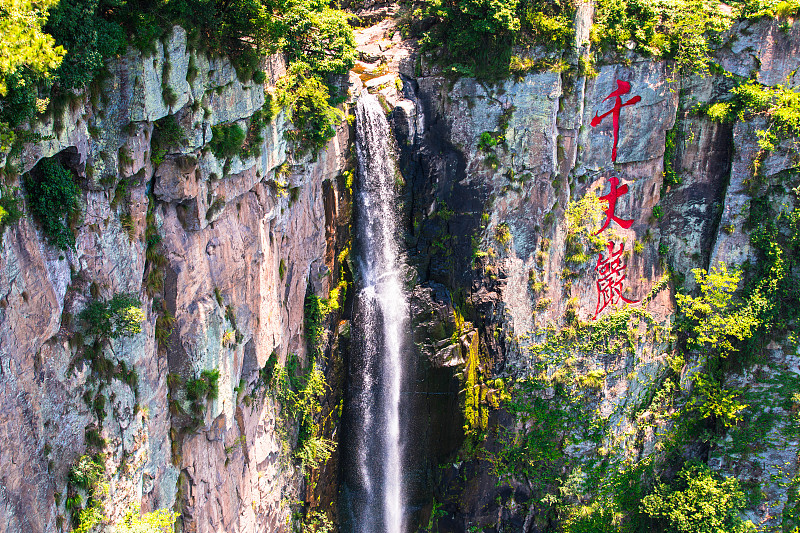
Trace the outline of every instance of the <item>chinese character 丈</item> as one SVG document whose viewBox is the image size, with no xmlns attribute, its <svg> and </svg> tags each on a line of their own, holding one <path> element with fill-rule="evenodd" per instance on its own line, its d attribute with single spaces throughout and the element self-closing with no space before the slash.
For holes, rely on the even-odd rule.
<svg viewBox="0 0 800 533">
<path fill-rule="evenodd" d="M 613 114 L 612 118 L 613 122 L 613 137 L 612 162 L 616 162 L 619 127 L 619 120 L 621 108 L 627 106 L 635 104 L 641 100 L 641 96 L 635 96 L 626 102 L 622 103 L 621 95 L 626 94 L 630 91 L 630 83 L 618 80 L 616 82 L 618 88 L 606 97 L 603 102 L 611 98 L 615 98 L 615 103 L 613 108 L 609 111 L 598 117 L 597 112 L 591 122 L 591 126 L 595 127 L 601 123 L 604 118 L 610 114 Z"/>
<path fill-rule="evenodd" d="M 633 220 L 621 219 L 615 215 L 615 211 L 617 200 L 619 197 L 628 192 L 628 186 L 625 184 L 618 188 L 619 182 L 618 177 L 609 177 L 610 187 L 610 192 L 599 199 L 608 201 L 608 207 L 605 211 L 606 215 L 606 219 L 603 225 L 595 234 L 596 235 L 600 233 L 606 229 L 612 220 L 621 226 L 622 228 L 627 229 L 631 227 Z"/>
<path fill-rule="evenodd" d="M 622 295 L 622 285 L 626 275 L 625 270 L 627 266 L 622 260 L 622 256 L 624 249 L 624 243 L 621 243 L 617 251 L 614 250 L 614 242 L 610 241 L 607 245 L 609 253 L 608 257 L 604 257 L 603 253 L 599 254 L 598 261 L 595 270 L 598 274 L 598 279 L 596 283 L 598 294 L 598 299 L 595 313 L 593 320 L 609 305 L 617 305 L 621 300 L 628 303 L 635 303 L 640 300 L 631 300 Z"/>
</svg>

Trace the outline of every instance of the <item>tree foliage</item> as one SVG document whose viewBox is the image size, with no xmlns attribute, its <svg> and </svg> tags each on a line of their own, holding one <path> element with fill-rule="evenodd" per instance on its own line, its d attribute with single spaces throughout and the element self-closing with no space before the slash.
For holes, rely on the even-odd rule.
<svg viewBox="0 0 800 533">
<path fill-rule="evenodd" d="M 7 151 L 14 140 L 13 132 L 8 129 L 9 124 L 15 126 L 30 118 L 47 104 L 47 99 L 39 99 L 39 86 L 44 86 L 46 92 L 52 79 L 51 71 L 59 67 L 66 52 L 61 46 L 56 45 L 54 38 L 43 31 L 47 16 L 47 9 L 56 4 L 58 0 L 0 0 L 0 138 L 0 150 Z"/>
<path fill-rule="evenodd" d="M 92 300 L 80 314 L 80 318 L 84 323 L 86 333 L 102 339 L 108 339 L 132 336 L 141 332 L 141 323 L 146 319 L 139 300 L 133 293 L 117 293 L 109 301 Z"/>
<path fill-rule="evenodd" d="M 525 63 L 512 55 L 512 47 L 536 45 L 555 51 L 568 52 L 573 47 L 575 0 L 434 0 L 427 5 L 422 26 L 433 26 L 423 32 L 422 47 L 437 57 L 451 73 L 490 79 L 504 78 L 515 65 Z M 717 0 L 598 0 L 595 4 L 592 34 L 593 49 L 601 55 L 608 53 L 625 54 L 631 47 L 644 56 L 676 60 L 682 72 L 708 73 L 712 41 L 732 23 L 733 17 L 725 14 Z"/>
<path fill-rule="evenodd" d="M 641 507 L 643 512 L 663 524 L 668 533 L 734 533 L 755 532 L 755 527 L 751 522 L 742 520 L 737 514 L 744 508 L 744 495 L 736 478 L 721 478 L 713 474 L 707 465 L 696 462 L 689 462 L 680 471 L 671 485 L 660 483 L 653 492 L 642 499 Z"/>
<path fill-rule="evenodd" d="M 0 0 L 0 96 L 4 97 L 8 95 L 7 76 L 24 70 L 36 76 L 46 76 L 48 72 L 57 68 L 61 62 L 65 53 L 63 47 L 56 45 L 54 38 L 43 31 L 43 27 L 47 18 L 47 10 L 58 3 L 58 0 Z"/>
<path fill-rule="evenodd" d="M 291 62 L 303 62 L 312 73 L 321 75 L 336 74 L 345 74 L 356 62 L 355 41 L 352 30 L 348 23 L 348 15 L 342 11 L 330 8 L 326 3 L 319 0 L 283 0 L 278 3 L 278 7 L 273 15 L 278 22 L 271 25 L 272 29 L 270 38 L 279 43 Z"/>
<path fill-rule="evenodd" d="M 115 55 L 123 49 L 126 43 L 122 28 L 117 22 L 104 19 L 99 12 L 99 0 L 60 0 L 50 11 L 46 29 L 55 39 L 57 44 L 67 50 L 66 56 L 56 72 L 57 82 L 63 89 L 79 88 L 91 82 L 104 65 L 104 59 Z"/>
<path fill-rule="evenodd" d="M 437 55 L 448 64 L 451 72 L 466 75 L 490 78 L 505 77 L 508 73 L 508 66 L 511 56 L 511 47 L 520 28 L 520 18 L 517 13 L 518 0 L 434 0 L 428 4 L 427 14 L 436 24 L 422 39 L 423 48 Z"/>
<path fill-rule="evenodd" d="M 324 84 L 329 82 L 328 76 L 346 73 L 355 63 L 355 42 L 347 14 L 320 0 L 60 0 L 0 0 L 0 78 L 0 129 L 6 123 L 16 127 L 45 109 L 51 83 L 62 91 L 82 87 L 96 78 L 103 68 L 105 59 L 121 52 L 128 41 L 146 52 L 155 52 L 155 41 L 176 23 L 187 27 L 195 45 L 231 58 L 242 78 L 248 78 L 258 71 L 259 58 L 263 53 L 285 52 L 291 63 L 302 63 L 295 71 Z M 333 132 L 328 126 L 330 102 L 324 105 L 312 97 L 318 94 L 316 83 L 306 83 L 304 78 L 298 87 L 304 90 L 294 111 L 314 108 L 304 125 L 310 128 L 302 143 L 306 149 L 317 142 L 320 134 L 327 140 Z"/>
<path fill-rule="evenodd" d="M 52 158 L 43 160 L 38 165 L 38 172 L 34 172 L 25 180 L 26 194 L 30 210 L 41 223 L 45 234 L 51 243 L 62 249 L 67 249 L 73 247 L 75 243 L 75 236 L 65 223 L 65 218 L 79 209 L 79 189 L 73 178 L 72 173 Z"/>
<path fill-rule="evenodd" d="M 129 510 L 121 522 L 116 525 L 113 529 L 114 533 L 171 533 L 174 528 L 174 524 L 179 514 L 166 509 L 160 509 L 147 513 L 141 514 L 139 505 Z"/>
<path fill-rule="evenodd" d="M 730 271 L 723 262 L 707 271 L 700 269 L 693 269 L 695 279 L 700 288 L 700 295 L 677 294 L 676 298 L 682 317 L 681 328 L 689 334 L 687 340 L 689 347 L 719 354 L 725 356 L 738 350 L 738 341 L 742 341 L 752 336 L 753 332 L 759 325 L 756 308 L 743 300 L 737 293 L 741 282 L 741 271 L 734 270 Z"/>
<path fill-rule="evenodd" d="M 533 41 L 554 49 L 566 49 L 571 45 L 570 41 L 573 35 L 573 20 L 576 9 L 575 0 L 529 0 L 522 5 L 522 28 L 529 34 Z"/>
<path fill-rule="evenodd" d="M 730 26 L 733 18 L 724 14 L 717 0 L 676 0 L 667 2 L 654 0 L 601 0 L 597 2 L 592 37 L 592 41 L 606 51 L 612 50 L 624 54 L 631 42 L 638 53 L 651 57 L 676 59 L 680 70 L 685 73 L 697 72 L 703 74 L 707 73 L 710 59 L 710 39 Z"/>
</svg>

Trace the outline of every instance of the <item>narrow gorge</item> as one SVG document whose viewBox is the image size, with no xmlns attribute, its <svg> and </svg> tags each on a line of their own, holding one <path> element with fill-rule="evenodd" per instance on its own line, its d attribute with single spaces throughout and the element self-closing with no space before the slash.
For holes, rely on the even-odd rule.
<svg viewBox="0 0 800 533">
<path fill-rule="evenodd" d="M 461 0 L 424 2 L 211 0 L 0 0 L 0 445 L 0 533 L 401 533 L 800 532 L 800 3 L 796 0 Z"/>
</svg>

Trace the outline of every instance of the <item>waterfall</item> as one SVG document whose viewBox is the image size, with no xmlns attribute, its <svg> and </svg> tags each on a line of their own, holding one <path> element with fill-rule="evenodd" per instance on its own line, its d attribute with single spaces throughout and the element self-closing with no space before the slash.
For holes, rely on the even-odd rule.
<svg viewBox="0 0 800 533">
<path fill-rule="evenodd" d="M 401 437 L 400 402 L 408 322 L 408 304 L 402 283 L 404 265 L 401 254 L 395 187 L 397 171 L 390 129 L 382 108 L 376 97 L 365 92 L 358 99 L 356 109 L 356 148 L 358 160 L 356 239 L 358 276 L 349 370 L 350 374 L 346 424 L 343 495 L 346 520 L 354 533 L 400 533 L 404 531 L 403 518 L 404 496 L 402 475 L 403 453 Z"/>
</svg>

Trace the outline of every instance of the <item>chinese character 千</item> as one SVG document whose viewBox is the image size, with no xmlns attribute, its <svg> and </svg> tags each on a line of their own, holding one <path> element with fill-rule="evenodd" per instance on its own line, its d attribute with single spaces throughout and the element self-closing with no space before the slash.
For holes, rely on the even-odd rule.
<svg viewBox="0 0 800 533">
<path fill-rule="evenodd" d="M 619 249 L 614 251 L 615 244 L 612 240 L 606 245 L 609 253 L 608 257 L 604 257 L 603 253 L 599 254 L 598 261 L 595 270 L 598 274 L 598 279 L 596 283 L 598 294 L 598 299 L 595 313 L 593 320 L 609 305 L 617 305 L 621 300 L 628 303 L 635 303 L 640 300 L 631 300 L 622 295 L 622 285 L 626 275 L 625 269 L 628 267 L 622 260 L 622 256 L 624 249 L 624 243 L 620 243 Z"/>
<path fill-rule="evenodd" d="M 616 202 L 619 197 L 628 192 L 628 188 L 627 183 L 618 188 L 619 182 L 618 177 L 609 177 L 610 187 L 610 192 L 599 199 L 608 201 L 608 207 L 605 211 L 606 215 L 606 219 L 603 225 L 595 234 L 596 235 L 600 233 L 606 229 L 612 220 L 625 229 L 630 228 L 634 220 L 621 219 L 615 215 Z"/>
<path fill-rule="evenodd" d="M 615 98 L 614 107 L 610 110 L 602 115 L 598 116 L 597 112 L 591 122 L 592 127 L 598 126 L 607 115 L 613 114 L 612 118 L 613 122 L 613 137 L 612 162 L 616 162 L 619 131 L 619 120 L 621 108 L 627 106 L 635 104 L 642 100 L 640 96 L 635 96 L 623 104 L 621 96 L 630 92 L 630 83 L 618 80 L 616 82 L 618 88 L 606 97 L 603 101 Z"/>
</svg>

